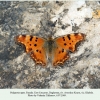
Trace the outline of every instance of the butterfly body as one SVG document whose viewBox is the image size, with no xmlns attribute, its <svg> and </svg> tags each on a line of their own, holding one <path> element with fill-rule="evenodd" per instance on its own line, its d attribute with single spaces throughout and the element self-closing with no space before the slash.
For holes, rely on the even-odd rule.
<svg viewBox="0 0 100 100">
<path fill-rule="evenodd" d="M 46 47 L 44 48 L 48 49 L 46 51 L 51 55 L 55 44 L 54 40 L 50 37 L 45 43 L 46 43 Z"/>
<path fill-rule="evenodd" d="M 50 60 L 51 61 L 53 66 L 56 66 L 64 63 L 69 57 L 68 53 L 69 51 L 74 52 L 76 49 L 76 44 L 81 41 L 84 40 L 85 35 L 81 33 L 76 33 L 74 34 L 70 34 L 59 37 L 58 37 L 54 39 L 51 37 L 50 37 L 47 39 L 42 38 L 37 36 L 25 35 L 20 35 L 15 37 L 16 41 L 19 43 L 23 44 L 25 46 L 27 54 L 28 53 L 30 53 L 30 57 L 31 56 L 34 61 L 35 59 L 36 64 L 41 64 L 42 66 L 46 66 L 49 58 Z"/>
</svg>

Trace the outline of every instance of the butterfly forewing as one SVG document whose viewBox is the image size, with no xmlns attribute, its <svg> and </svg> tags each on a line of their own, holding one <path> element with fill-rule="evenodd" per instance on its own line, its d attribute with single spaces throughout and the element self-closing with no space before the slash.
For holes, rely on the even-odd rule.
<svg viewBox="0 0 100 100">
<path fill-rule="evenodd" d="M 73 52 L 77 49 L 75 48 L 77 43 L 85 39 L 84 38 L 85 35 L 81 33 L 75 33 L 73 34 L 74 33 L 66 35 L 65 36 L 59 37 L 55 40 L 58 46 L 59 46 L 66 50 Z"/>
</svg>

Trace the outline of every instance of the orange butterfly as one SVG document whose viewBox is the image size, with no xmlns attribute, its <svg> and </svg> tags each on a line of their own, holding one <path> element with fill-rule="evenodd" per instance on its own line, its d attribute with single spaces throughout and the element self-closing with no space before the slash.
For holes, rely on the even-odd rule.
<svg viewBox="0 0 100 100">
<path fill-rule="evenodd" d="M 85 36 L 84 34 L 80 33 L 73 33 L 75 34 L 70 34 L 55 38 L 56 39 L 52 39 L 52 37 L 50 37 L 47 39 L 42 38 L 37 36 L 25 35 L 20 35 L 15 37 L 16 41 L 19 43 L 23 44 L 25 46 L 27 54 L 28 53 L 30 53 L 30 55 L 32 58 L 36 63 L 37 64 L 42 64 L 40 65 L 45 66 L 47 65 L 48 57 L 51 61 L 53 66 L 56 66 L 64 63 L 69 57 L 68 53 L 69 51 L 74 52 L 76 49 L 76 44 L 79 42 L 84 40 Z"/>
</svg>

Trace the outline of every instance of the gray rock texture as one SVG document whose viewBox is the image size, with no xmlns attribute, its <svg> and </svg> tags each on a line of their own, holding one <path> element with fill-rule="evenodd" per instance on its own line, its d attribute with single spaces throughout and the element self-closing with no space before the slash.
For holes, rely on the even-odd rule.
<svg viewBox="0 0 100 100">
<path fill-rule="evenodd" d="M 27 2 L 11 1 L 5 2 L 7 1 L 0 1 L 0 88 L 11 88 L 13 89 L 20 88 L 27 89 L 25 88 L 44 89 L 68 89 L 66 88 L 73 89 L 88 89 L 90 88 L 95 89 L 100 88 L 100 31 L 99 33 L 100 27 L 100 2 L 98 1 L 87 1 L 84 0 L 80 1 L 51 1 L 53 2 L 47 1 L 31 1 Z M 65 62 L 63 66 L 59 66 L 56 68 L 52 67 L 50 62 L 46 68 L 44 68 L 40 66 L 36 66 L 36 69 L 35 67 L 35 63 L 25 51 L 23 47 L 16 44 L 14 38 L 16 36 L 21 34 L 25 34 L 43 37 L 47 38 L 51 34 L 54 38 L 60 36 L 67 34 L 73 33 L 77 33 L 79 32 L 83 33 L 87 36 L 84 42 L 82 42 L 75 53 L 70 53 L 70 59 Z"/>
</svg>

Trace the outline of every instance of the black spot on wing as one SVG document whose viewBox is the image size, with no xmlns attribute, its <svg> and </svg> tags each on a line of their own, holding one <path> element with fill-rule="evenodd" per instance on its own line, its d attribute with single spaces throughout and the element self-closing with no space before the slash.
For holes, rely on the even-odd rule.
<svg viewBox="0 0 100 100">
<path fill-rule="evenodd" d="M 36 42 L 38 41 L 36 40 L 35 40 Z"/>
<path fill-rule="evenodd" d="M 67 35 L 67 36 L 69 40 L 71 39 L 70 36 L 70 34 Z"/>
<path fill-rule="evenodd" d="M 31 42 L 33 38 L 33 37 L 31 35 L 30 40 Z"/>
<path fill-rule="evenodd" d="M 41 53 L 41 50 L 38 50 L 37 48 L 36 52 Z"/>
<path fill-rule="evenodd" d="M 62 49 L 62 54 L 64 51 L 64 49 Z"/>
<path fill-rule="evenodd" d="M 64 43 L 65 46 L 68 44 Z"/>
<path fill-rule="evenodd" d="M 36 37 L 35 41 L 37 42 L 38 38 Z"/>
<path fill-rule="evenodd" d="M 65 37 L 63 37 L 63 41 L 65 41 Z"/>
<path fill-rule="evenodd" d="M 38 44 L 34 44 L 35 48 L 37 45 Z"/>
<path fill-rule="evenodd" d="M 39 50 L 36 50 L 37 53 Z"/>
</svg>

